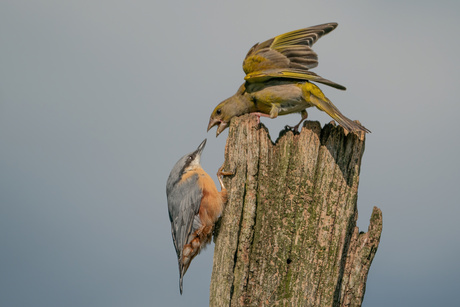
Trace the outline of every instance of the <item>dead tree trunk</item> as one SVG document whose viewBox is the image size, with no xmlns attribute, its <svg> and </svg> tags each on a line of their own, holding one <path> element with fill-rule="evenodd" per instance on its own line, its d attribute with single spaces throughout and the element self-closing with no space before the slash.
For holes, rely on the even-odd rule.
<svg viewBox="0 0 460 307">
<path fill-rule="evenodd" d="M 210 293 L 210 307 L 229 306 L 360 306 L 363 299 L 368 271 L 378 246 L 382 227 L 382 215 L 380 209 L 374 207 L 367 233 L 360 233 L 356 225 L 357 215 L 357 193 L 361 160 L 364 149 L 364 134 L 345 134 L 343 128 L 328 124 L 322 130 L 318 122 L 306 122 L 299 136 L 287 131 L 273 144 L 265 128 L 257 129 L 255 115 L 246 115 L 232 119 L 225 151 L 225 170 L 236 169 L 235 175 L 225 179 L 229 195 L 229 200 L 215 232 L 215 251 Z"/>
</svg>

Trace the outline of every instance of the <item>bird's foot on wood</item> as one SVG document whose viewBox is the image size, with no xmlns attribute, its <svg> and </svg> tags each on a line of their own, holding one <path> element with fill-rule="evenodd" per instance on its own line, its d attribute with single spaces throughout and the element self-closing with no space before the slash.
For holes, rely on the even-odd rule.
<svg viewBox="0 0 460 307">
<path fill-rule="evenodd" d="M 221 186 L 221 189 L 224 190 L 226 189 L 224 185 L 222 180 L 223 176 L 231 176 L 235 174 L 236 170 L 236 165 L 233 170 L 234 171 L 223 171 L 224 165 L 222 165 L 219 169 L 217 173 L 217 175 L 219 182 Z"/>
<path fill-rule="evenodd" d="M 259 130 L 261 127 L 260 117 L 269 117 L 270 119 L 270 115 L 264 113 L 258 112 L 251 112 L 253 113 L 249 113 L 255 115 L 257 117 L 257 121 L 256 126 L 253 127 L 254 129 Z"/>
<path fill-rule="evenodd" d="M 306 110 L 302 110 L 301 113 L 301 119 L 295 126 L 291 126 L 287 125 L 285 126 L 285 130 L 289 130 L 297 134 L 299 133 L 299 128 L 302 123 L 306 118 L 307 120 L 308 114 Z"/>
<path fill-rule="evenodd" d="M 292 126 L 287 125 L 283 128 L 286 130 L 292 131 L 294 134 L 298 134 L 299 132 L 299 128 L 300 124 L 296 124 L 298 125 Z"/>
<path fill-rule="evenodd" d="M 219 169 L 217 173 L 217 176 L 221 177 L 222 176 L 229 176 L 234 175 L 235 171 L 236 171 L 236 167 L 232 170 L 234 171 L 223 171 L 224 166 L 222 165 Z"/>
</svg>

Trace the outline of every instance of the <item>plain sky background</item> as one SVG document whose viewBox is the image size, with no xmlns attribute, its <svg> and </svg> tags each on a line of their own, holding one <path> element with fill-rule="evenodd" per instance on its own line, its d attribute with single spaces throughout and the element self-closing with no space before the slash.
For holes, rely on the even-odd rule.
<svg viewBox="0 0 460 307">
<path fill-rule="evenodd" d="M 459 88 L 460 84 L 459 1 L 300 1 L 43 1 L 1 0 L 0 5 L 0 306 L 207 306 L 212 265 L 213 244 L 194 260 L 184 279 L 184 294 L 179 296 L 177 260 L 171 239 L 165 192 L 165 184 L 171 168 L 180 157 L 196 148 L 204 138 L 208 138 L 201 165 L 213 176 L 223 161 L 227 130 L 216 140 L 215 130 L 205 133 L 210 114 L 217 103 L 232 95 L 243 81 L 242 60 L 252 45 L 288 31 L 332 21 L 340 23 L 337 29 L 317 42 L 313 49 L 319 54 L 319 66 L 312 71 L 349 88 L 344 92 L 320 84 L 324 92 L 345 115 L 362 123 L 373 132 L 367 136 L 361 172 L 358 204 L 360 229 L 366 232 L 372 207 L 376 205 L 382 209 L 384 222 L 382 239 L 368 277 L 364 306 L 452 306 L 457 304 L 460 287 L 460 207 L 459 197 L 460 183 Z M 274 139 L 285 124 L 295 124 L 300 116 L 296 114 L 263 120 Z M 310 119 L 326 124 L 331 119 L 319 111 L 309 109 Z"/>
</svg>

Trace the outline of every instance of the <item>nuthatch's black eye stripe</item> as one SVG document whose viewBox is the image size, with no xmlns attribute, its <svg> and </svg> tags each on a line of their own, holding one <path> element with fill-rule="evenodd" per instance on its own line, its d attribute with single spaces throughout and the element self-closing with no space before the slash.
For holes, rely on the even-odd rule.
<svg viewBox="0 0 460 307">
<path fill-rule="evenodd" d="M 195 159 L 196 155 L 195 153 L 191 154 L 187 157 L 187 158 L 183 167 L 181 170 L 181 174 L 182 176 L 185 172 L 185 169 L 187 169 L 193 161 Z"/>
</svg>

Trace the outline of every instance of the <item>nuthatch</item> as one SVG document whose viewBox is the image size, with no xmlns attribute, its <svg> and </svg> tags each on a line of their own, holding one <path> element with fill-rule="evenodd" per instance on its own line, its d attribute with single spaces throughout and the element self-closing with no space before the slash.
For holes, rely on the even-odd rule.
<svg viewBox="0 0 460 307">
<path fill-rule="evenodd" d="M 344 86 L 323 78 L 308 70 L 318 65 L 318 55 L 310 48 L 319 38 L 337 28 L 337 23 L 328 23 L 285 33 L 263 42 L 255 44 L 249 51 L 243 62 L 243 69 L 246 74 L 245 83 L 241 85 L 236 94 L 220 103 L 211 114 L 208 126 L 208 132 L 213 126 L 218 125 L 216 134 L 219 135 L 229 124 L 232 117 L 250 113 L 273 118 L 282 115 L 299 112 L 301 113 L 301 121 L 292 128 L 296 131 L 302 122 L 308 115 L 306 108 L 315 107 L 325 112 L 350 132 L 355 131 L 371 132 L 368 129 L 344 116 L 313 82 L 322 83 L 338 89 L 345 90 Z"/>
<path fill-rule="evenodd" d="M 223 166 L 219 169 L 217 174 L 219 182 L 221 186 L 221 192 L 218 191 L 213 180 L 202 168 L 200 164 L 201 155 L 206 143 L 206 138 L 196 150 L 182 157 L 174 166 L 168 178 L 166 187 L 169 215 L 171 226 L 172 237 L 178 259 L 180 278 L 179 284 L 181 295 L 183 288 L 183 277 L 187 270 L 192 260 L 211 240 L 213 226 L 222 213 L 223 207 L 227 199 L 227 191 L 224 186 L 222 180 L 222 175 L 231 175 L 232 173 L 222 171 Z"/>
</svg>

